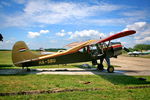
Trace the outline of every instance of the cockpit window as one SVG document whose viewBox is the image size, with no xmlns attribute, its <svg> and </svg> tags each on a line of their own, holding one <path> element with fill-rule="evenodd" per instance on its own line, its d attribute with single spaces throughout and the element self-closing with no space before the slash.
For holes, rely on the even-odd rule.
<svg viewBox="0 0 150 100">
<path fill-rule="evenodd" d="M 85 47 L 79 50 L 79 51 L 84 53 L 87 52 L 87 47 Z"/>
<path fill-rule="evenodd" d="M 97 49 L 96 45 L 92 45 L 91 47 L 90 45 L 90 50 L 96 50 Z"/>
</svg>

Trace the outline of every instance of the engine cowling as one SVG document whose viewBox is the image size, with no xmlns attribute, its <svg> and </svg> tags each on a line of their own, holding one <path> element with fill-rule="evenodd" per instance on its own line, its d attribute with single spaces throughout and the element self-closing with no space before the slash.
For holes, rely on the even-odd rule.
<svg viewBox="0 0 150 100">
<path fill-rule="evenodd" d="M 111 46 L 113 51 L 113 56 L 116 57 L 121 54 L 122 54 L 122 46 L 120 42 L 111 42 Z"/>
</svg>

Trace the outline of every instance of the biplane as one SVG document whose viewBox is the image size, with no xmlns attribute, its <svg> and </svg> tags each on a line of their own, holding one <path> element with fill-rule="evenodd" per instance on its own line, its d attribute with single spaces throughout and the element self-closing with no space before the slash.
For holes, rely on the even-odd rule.
<svg viewBox="0 0 150 100">
<path fill-rule="evenodd" d="M 91 61 L 93 65 L 96 65 L 98 70 L 104 70 L 103 61 L 106 60 L 108 67 L 107 66 L 107 71 L 110 73 L 114 72 L 114 68 L 110 63 L 110 58 L 112 57 L 116 57 L 122 53 L 123 46 L 122 46 L 120 42 L 111 42 L 111 40 L 112 40 L 133 34 L 137 32 L 133 30 L 129 30 L 127 31 L 121 32 L 110 36 L 104 39 L 96 40 L 90 40 L 83 42 L 75 42 L 67 45 L 65 46 L 71 47 L 70 49 L 57 52 L 53 54 L 49 54 L 45 55 L 36 54 L 29 50 L 29 49 L 25 43 L 26 42 L 20 41 L 16 42 L 13 47 L 12 54 L 12 60 L 14 65 L 20 67 L 24 68 L 25 66 L 29 71 L 28 67 L 33 66 L 53 65 L 60 64 L 66 64 L 71 63 L 84 62 Z M 99 59 L 99 63 L 98 61 Z"/>
</svg>

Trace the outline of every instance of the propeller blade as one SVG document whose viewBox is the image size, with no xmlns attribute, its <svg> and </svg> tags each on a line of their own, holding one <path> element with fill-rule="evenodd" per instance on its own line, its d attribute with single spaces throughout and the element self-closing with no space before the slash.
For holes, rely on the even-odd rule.
<svg viewBox="0 0 150 100">
<path fill-rule="evenodd" d="M 131 51 L 127 48 L 125 47 L 123 48 L 126 52 L 130 52 Z"/>
</svg>

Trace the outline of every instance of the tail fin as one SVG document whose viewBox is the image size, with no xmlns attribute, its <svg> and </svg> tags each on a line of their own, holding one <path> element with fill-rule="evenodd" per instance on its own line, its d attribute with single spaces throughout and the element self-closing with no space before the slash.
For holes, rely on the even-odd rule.
<svg viewBox="0 0 150 100">
<path fill-rule="evenodd" d="M 29 49 L 25 43 L 26 42 L 20 41 L 18 41 L 18 43 L 17 41 L 13 47 L 12 54 L 12 60 L 14 65 L 17 66 L 21 67 L 23 65 L 19 63 L 19 62 L 31 59 L 39 57 L 39 55 L 37 54 L 35 54 L 31 51 Z"/>
</svg>

